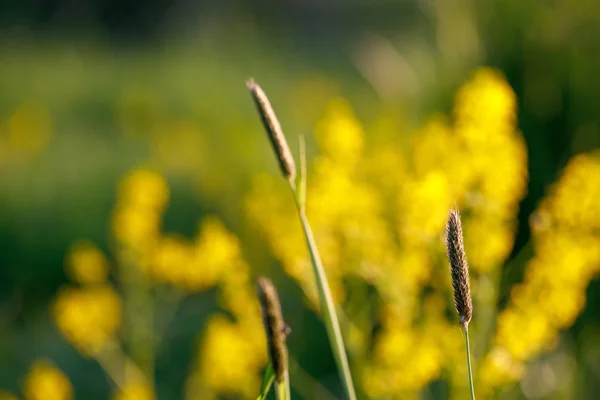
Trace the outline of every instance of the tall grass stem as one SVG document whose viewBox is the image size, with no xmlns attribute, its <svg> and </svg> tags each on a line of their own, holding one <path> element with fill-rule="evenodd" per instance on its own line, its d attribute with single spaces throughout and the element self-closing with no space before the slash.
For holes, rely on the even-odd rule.
<svg viewBox="0 0 600 400">
<path fill-rule="evenodd" d="M 332 349 L 333 355 L 342 378 L 345 390 L 349 400 L 356 400 L 356 395 L 341 331 L 330 289 L 319 252 L 315 241 L 314 236 L 306 215 L 303 201 L 298 195 L 293 185 L 290 185 L 295 197 L 298 211 L 309 252 L 315 276 L 320 301 L 321 311 L 323 315 L 326 329 Z"/>
<path fill-rule="evenodd" d="M 465 334 L 466 348 L 467 361 L 469 378 L 471 400 L 475 400 L 475 396 L 474 389 L 472 373 L 471 356 L 469 338 L 468 327 L 464 325 L 463 329 Z"/>
</svg>

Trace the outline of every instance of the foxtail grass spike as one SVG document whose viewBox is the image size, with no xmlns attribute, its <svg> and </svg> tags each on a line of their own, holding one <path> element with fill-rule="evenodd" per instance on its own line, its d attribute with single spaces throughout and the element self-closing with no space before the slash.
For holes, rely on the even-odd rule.
<svg viewBox="0 0 600 400">
<path fill-rule="evenodd" d="M 295 162 L 282 130 L 281 126 L 266 95 L 260 86 L 255 83 L 254 79 L 250 79 L 246 83 L 254 101 L 277 158 L 283 175 L 289 182 L 294 182 L 296 174 Z"/>
<path fill-rule="evenodd" d="M 454 294 L 454 301 L 456 309 L 460 319 L 460 324 L 466 329 L 472 317 L 472 302 L 470 290 L 469 274 L 467 260 L 464 248 L 463 236 L 460 215 L 456 209 L 451 209 L 447 225 L 447 254 L 450 262 L 451 270 L 451 277 Z"/>
<path fill-rule="evenodd" d="M 469 274 L 467 260 L 465 252 L 460 214 L 457 209 L 451 209 L 447 225 L 447 252 L 451 268 L 451 277 L 454 294 L 454 302 L 465 336 L 467 362 L 471 400 L 475 400 L 475 396 L 471 360 L 468 326 L 471 320 L 473 310 L 470 289 Z"/>
<path fill-rule="evenodd" d="M 276 380 L 280 383 L 285 382 L 288 371 L 288 356 L 286 340 L 289 329 L 283 319 L 279 298 L 276 290 L 271 281 L 267 278 L 261 277 L 258 281 L 258 287 L 259 297 L 267 339 L 268 348 Z"/>
</svg>

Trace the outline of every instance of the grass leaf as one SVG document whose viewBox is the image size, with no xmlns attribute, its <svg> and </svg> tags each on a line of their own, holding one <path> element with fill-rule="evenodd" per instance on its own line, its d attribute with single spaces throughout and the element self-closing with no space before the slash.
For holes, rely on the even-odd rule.
<svg viewBox="0 0 600 400">
<path fill-rule="evenodd" d="M 265 400 L 272 385 L 274 381 L 275 377 L 274 371 L 271 362 L 269 362 L 265 370 L 261 387 L 260 392 L 256 400 Z"/>
</svg>

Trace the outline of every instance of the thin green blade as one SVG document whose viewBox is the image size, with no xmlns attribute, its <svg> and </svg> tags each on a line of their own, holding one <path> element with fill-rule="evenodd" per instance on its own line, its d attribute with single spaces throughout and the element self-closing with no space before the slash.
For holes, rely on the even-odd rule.
<svg viewBox="0 0 600 400">
<path fill-rule="evenodd" d="M 270 389 L 274 381 L 275 377 L 274 370 L 273 370 L 271 362 L 269 362 L 265 370 L 261 387 L 260 392 L 256 400 L 265 400 Z"/>
</svg>

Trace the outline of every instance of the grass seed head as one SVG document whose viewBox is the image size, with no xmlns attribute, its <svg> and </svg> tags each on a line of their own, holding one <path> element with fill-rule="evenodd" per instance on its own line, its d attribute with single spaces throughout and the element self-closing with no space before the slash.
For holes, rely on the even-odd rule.
<svg viewBox="0 0 600 400">
<path fill-rule="evenodd" d="M 285 178 L 293 182 L 296 175 L 296 171 L 295 162 L 282 130 L 281 126 L 266 95 L 259 85 L 255 83 L 254 79 L 250 79 L 246 83 L 254 101 L 273 148 L 275 152 L 282 172 Z"/>
<path fill-rule="evenodd" d="M 472 302 L 470 290 L 469 274 L 467 260 L 464 248 L 463 236 L 460 215 L 456 209 L 451 209 L 447 225 L 447 253 L 451 269 L 451 277 L 454 294 L 454 301 L 456 309 L 460 319 L 460 323 L 466 330 L 472 317 Z"/>
<path fill-rule="evenodd" d="M 281 307 L 276 289 L 269 279 L 263 277 L 258 279 L 258 288 L 259 298 L 262 310 L 263 320 L 267 338 L 267 342 L 271 360 L 277 381 L 283 383 L 288 366 L 288 355 L 286 343 L 286 339 L 289 332 L 289 328 L 285 323 L 282 316 Z"/>
</svg>

